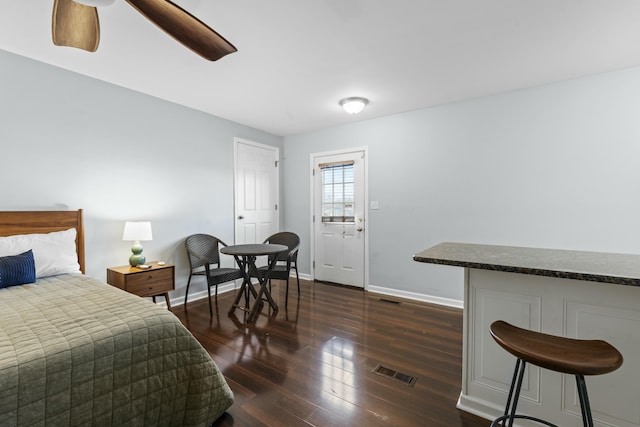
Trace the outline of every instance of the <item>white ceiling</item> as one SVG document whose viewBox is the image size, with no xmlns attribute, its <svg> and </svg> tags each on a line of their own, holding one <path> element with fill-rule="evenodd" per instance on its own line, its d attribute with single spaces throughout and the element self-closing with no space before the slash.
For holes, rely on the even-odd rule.
<svg viewBox="0 0 640 427">
<path fill-rule="evenodd" d="M 237 47 L 239 51 L 214 62 L 206 61 L 167 36 L 123 0 L 99 10 L 102 40 L 95 54 L 51 44 L 51 16 L 53 0 L 0 0 L 0 48 L 279 135 L 289 135 L 426 107 L 623 68 L 640 65 L 640 0 L 174 0 L 181 6 L 215 29 Z M 372 101 L 363 113 L 352 117 L 341 110 L 337 101 L 347 96 L 364 96 Z"/>
</svg>

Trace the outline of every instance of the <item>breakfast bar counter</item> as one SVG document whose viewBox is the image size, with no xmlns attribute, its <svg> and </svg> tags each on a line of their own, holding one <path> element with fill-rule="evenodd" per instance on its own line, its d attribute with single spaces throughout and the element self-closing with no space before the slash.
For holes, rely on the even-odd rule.
<svg viewBox="0 0 640 427">
<path fill-rule="evenodd" d="M 418 262 L 465 268 L 464 287 L 463 359 L 462 389 L 458 403 L 460 409 L 491 419 L 501 415 L 506 401 L 515 359 L 496 344 L 489 333 L 489 325 L 496 320 L 503 320 L 523 328 L 577 339 L 602 339 L 614 345 L 623 354 L 624 362 L 620 369 L 610 374 L 586 378 L 596 426 L 640 426 L 640 255 L 456 243 L 441 243 L 414 255 L 413 259 Z M 562 426 L 582 426 L 581 414 L 573 377 L 528 366 L 518 409 L 523 413 L 543 418 Z"/>
<path fill-rule="evenodd" d="M 457 243 L 442 243 L 415 255 L 413 260 L 421 262 L 525 274 L 626 285 L 640 286 L 640 255 L 563 250 Z"/>
</svg>

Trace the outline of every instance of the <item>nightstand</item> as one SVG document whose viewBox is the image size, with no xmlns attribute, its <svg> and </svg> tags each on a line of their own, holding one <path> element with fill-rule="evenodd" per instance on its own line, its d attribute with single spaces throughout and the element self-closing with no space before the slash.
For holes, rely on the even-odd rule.
<svg viewBox="0 0 640 427">
<path fill-rule="evenodd" d="M 159 295 L 164 295 L 169 310 L 171 307 L 168 292 L 175 289 L 175 266 L 170 264 L 160 265 L 156 262 L 146 263 L 152 267 L 148 269 L 142 269 L 127 265 L 107 268 L 107 283 L 118 288 L 142 297 L 152 297 L 155 304 L 155 297 Z"/>
</svg>

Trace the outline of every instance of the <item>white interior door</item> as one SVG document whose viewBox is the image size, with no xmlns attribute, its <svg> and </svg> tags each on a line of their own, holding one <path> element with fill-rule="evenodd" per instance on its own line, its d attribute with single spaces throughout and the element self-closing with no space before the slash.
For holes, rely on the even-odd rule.
<svg viewBox="0 0 640 427">
<path fill-rule="evenodd" d="M 365 216 L 366 211 L 365 188 L 365 150 L 344 153 L 314 156 L 312 160 L 314 170 L 313 175 L 314 211 L 313 215 L 314 241 L 314 277 L 318 280 L 360 287 L 364 287 L 365 279 L 365 253 L 366 249 Z"/>
<path fill-rule="evenodd" d="M 278 202 L 279 198 L 279 167 L 279 148 L 236 138 L 235 143 L 236 156 L 235 171 L 235 213 L 236 217 L 235 236 L 235 244 L 261 243 L 269 236 L 279 230 Z"/>
</svg>

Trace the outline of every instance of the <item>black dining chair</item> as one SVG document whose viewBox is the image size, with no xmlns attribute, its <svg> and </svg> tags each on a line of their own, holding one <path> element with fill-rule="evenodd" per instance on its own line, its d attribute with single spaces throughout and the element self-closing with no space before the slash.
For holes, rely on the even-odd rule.
<svg viewBox="0 0 640 427">
<path fill-rule="evenodd" d="M 218 289 L 218 285 L 224 283 L 243 278 L 243 272 L 238 268 L 221 267 L 220 262 L 220 254 L 219 250 L 221 246 L 227 246 L 223 241 L 214 236 L 206 234 L 194 234 L 186 238 L 185 243 L 185 248 L 188 256 L 190 267 L 190 275 L 187 284 L 185 296 L 185 307 L 186 307 L 190 284 L 191 280 L 193 276 L 204 276 L 207 281 L 207 287 L 209 298 L 209 303 L 210 313 L 213 313 L 211 298 L 211 287 L 215 287 L 215 294 L 217 297 Z"/>
<path fill-rule="evenodd" d="M 287 246 L 289 250 L 275 255 L 270 255 L 266 266 L 258 267 L 259 274 L 266 274 L 265 278 L 269 280 L 269 286 L 271 286 L 271 279 L 282 280 L 286 280 L 286 286 L 285 305 L 288 305 L 289 280 L 291 269 L 295 270 L 297 283 L 298 295 L 300 294 L 299 276 L 297 266 L 297 258 L 300 241 L 299 236 L 292 232 L 278 232 L 268 237 L 264 242 L 270 244 L 279 244 Z M 270 264 L 276 256 L 276 263 L 271 271 L 267 268 Z"/>
</svg>

